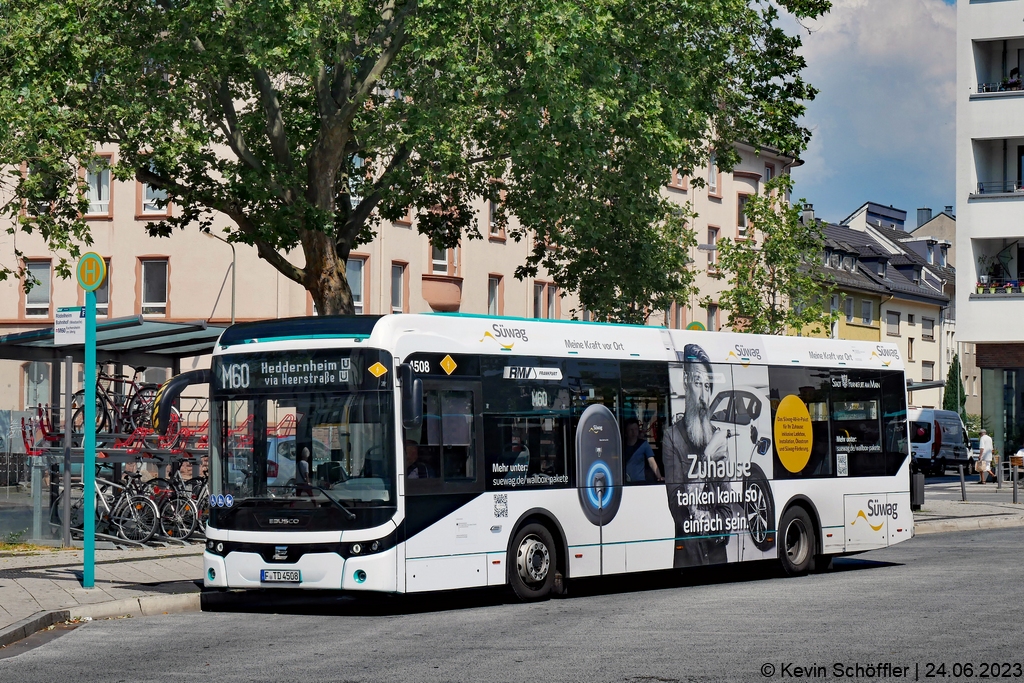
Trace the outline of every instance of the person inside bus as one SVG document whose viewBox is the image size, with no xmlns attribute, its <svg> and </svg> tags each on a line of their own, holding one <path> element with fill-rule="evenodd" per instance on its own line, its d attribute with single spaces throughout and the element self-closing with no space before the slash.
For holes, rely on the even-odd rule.
<svg viewBox="0 0 1024 683">
<path fill-rule="evenodd" d="M 408 439 L 405 443 L 405 450 L 406 474 L 408 479 L 417 479 L 436 478 L 437 474 L 431 469 L 427 463 L 420 459 L 418 444 L 415 440 Z"/>
<path fill-rule="evenodd" d="M 296 470 L 295 475 L 296 495 L 299 496 L 305 495 L 312 496 L 313 492 L 310 482 L 310 451 L 308 447 L 302 447 L 301 451 L 296 460 Z"/>
<path fill-rule="evenodd" d="M 625 442 L 623 455 L 626 462 L 626 480 L 630 483 L 652 483 L 664 481 L 656 461 L 654 453 L 649 443 L 644 439 L 640 438 L 640 424 L 638 418 L 631 418 L 626 421 L 625 430 Z"/>
<path fill-rule="evenodd" d="M 728 443 L 726 433 L 714 427 L 710 418 L 710 404 L 715 395 L 714 378 L 709 356 L 698 344 L 687 344 L 683 351 L 684 360 L 683 377 L 685 404 L 684 412 L 663 435 L 666 490 L 669 506 L 675 522 L 677 540 L 674 561 L 675 568 L 723 563 L 728 561 L 727 546 L 729 535 L 713 533 L 725 529 L 726 521 L 735 515 L 732 504 L 719 502 L 729 499 L 729 482 L 711 473 L 711 464 L 728 458 Z"/>
</svg>

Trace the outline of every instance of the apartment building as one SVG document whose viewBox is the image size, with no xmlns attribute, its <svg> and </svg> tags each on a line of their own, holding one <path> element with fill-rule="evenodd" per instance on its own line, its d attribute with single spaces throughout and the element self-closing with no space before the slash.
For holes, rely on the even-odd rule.
<svg viewBox="0 0 1024 683">
<path fill-rule="evenodd" d="M 953 355 L 947 350 L 953 335 L 947 335 L 943 321 L 950 299 L 943 291 L 942 281 L 923 259 L 905 247 L 897 235 L 905 234 L 893 228 L 882 228 L 873 221 L 854 221 L 854 226 L 822 224 L 825 240 L 822 258 L 822 274 L 832 285 L 831 309 L 839 315 L 829 334 L 834 338 L 896 343 L 905 362 L 910 402 L 923 407 L 941 407 L 942 383 Z M 812 212 L 806 212 L 805 221 L 814 220 Z"/>
<path fill-rule="evenodd" d="M 956 175 L 957 228 L 956 247 L 958 256 L 957 281 L 958 334 L 961 341 L 970 346 L 981 375 L 981 415 L 1000 452 L 1014 451 L 1024 443 L 1024 314 L 1024 294 L 1020 288 L 1024 277 L 1024 126 L 1024 88 L 1020 77 L 1024 61 L 1024 3 L 1020 0 L 1000 0 L 988 2 L 957 2 Z"/>
<path fill-rule="evenodd" d="M 769 149 L 737 143 L 736 148 L 740 160 L 730 173 L 723 172 L 715 165 L 713 156 L 708 167 L 699 171 L 707 185 L 700 188 L 692 185 L 689 179 L 676 173 L 664 191 L 669 199 L 680 204 L 689 204 L 696 215 L 692 223 L 699 243 L 690 253 L 696 276 L 697 293 L 684 302 L 678 302 L 661 316 L 652 315 L 650 323 L 680 329 L 688 326 L 715 331 L 723 329 L 728 316 L 723 316 L 717 304 L 718 298 L 728 285 L 728 281 L 712 278 L 717 260 L 717 244 L 721 239 L 744 240 L 747 236 L 746 204 L 752 196 L 763 194 L 765 183 L 780 174 L 787 174 L 802 162 Z M 710 303 L 705 306 L 700 301 L 705 297 L 710 297 Z"/>
</svg>

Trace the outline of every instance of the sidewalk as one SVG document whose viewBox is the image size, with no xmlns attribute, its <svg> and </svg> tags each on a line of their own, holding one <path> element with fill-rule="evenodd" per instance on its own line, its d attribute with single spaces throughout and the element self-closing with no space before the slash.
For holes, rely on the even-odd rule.
<svg viewBox="0 0 1024 683">
<path fill-rule="evenodd" d="M 83 559 L 82 550 L 0 553 L 0 648 L 54 623 L 77 617 L 102 618 L 130 614 L 134 616 L 199 610 L 199 588 L 194 581 L 202 578 L 202 543 L 181 548 L 155 548 L 124 550 L 96 550 L 95 588 L 86 590 L 80 583 Z"/>
<path fill-rule="evenodd" d="M 82 551 L 52 551 L 0 553 L 0 648 L 48 626 L 75 617 L 104 618 L 128 614 L 139 616 L 200 609 L 200 590 L 196 582 L 202 578 L 202 544 L 181 548 L 160 548 L 96 551 L 95 587 L 89 591 L 81 587 Z M 923 509 L 915 513 L 915 535 L 965 530 L 1024 526 L 1024 505 L 1012 503 L 1012 490 L 1006 486 L 1000 491 L 993 485 L 967 484 L 968 502 L 961 502 L 959 482 L 937 481 L 927 485 Z"/>
</svg>

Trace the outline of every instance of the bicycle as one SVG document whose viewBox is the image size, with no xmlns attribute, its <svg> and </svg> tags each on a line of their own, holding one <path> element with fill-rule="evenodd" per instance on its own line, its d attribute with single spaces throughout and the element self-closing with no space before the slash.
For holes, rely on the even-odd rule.
<svg viewBox="0 0 1024 683">
<path fill-rule="evenodd" d="M 148 368 L 144 366 L 136 367 L 132 376 L 107 374 L 102 369 L 111 362 L 105 361 L 98 364 L 98 374 L 96 388 L 96 406 L 95 423 L 97 432 L 131 433 L 140 428 L 149 428 L 152 424 L 152 409 L 159 385 L 154 383 L 142 383 L 139 378 Z M 80 390 L 72 396 L 72 432 L 81 434 L 84 430 L 84 390 Z"/>
<path fill-rule="evenodd" d="M 181 540 L 186 540 L 193 536 L 200 524 L 199 504 L 192 495 L 193 480 L 184 481 L 180 473 L 180 462 L 173 467 L 170 480 L 158 478 L 151 479 L 142 486 L 142 491 L 156 503 L 160 512 L 160 530 L 165 537 Z"/>
<path fill-rule="evenodd" d="M 97 531 L 101 533 L 109 532 L 127 541 L 143 544 L 149 541 L 156 533 L 159 521 L 159 511 L 154 501 L 140 493 L 139 480 L 142 476 L 137 473 L 127 473 L 123 485 L 97 476 L 94 485 L 96 501 Z M 65 496 L 70 497 L 70 526 L 73 532 L 84 533 L 85 509 L 84 484 L 71 484 L 71 491 L 63 490 L 51 506 L 50 515 L 51 528 L 62 529 Z"/>
</svg>

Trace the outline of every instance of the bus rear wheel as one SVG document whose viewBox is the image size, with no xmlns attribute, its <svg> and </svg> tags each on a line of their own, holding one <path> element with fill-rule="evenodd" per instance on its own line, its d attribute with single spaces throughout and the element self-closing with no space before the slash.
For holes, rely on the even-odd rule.
<svg viewBox="0 0 1024 683">
<path fill-rule="evenodd" d="M 523 601 L 534 601 L 543 599 L 549 596 L 554 585 L 557 562 L 557 551 L 551 533 L 542 524 L 532 523 L 521 528 L 515 536 L 511 545 L 507 564 L 509 582 L 516 597 Z"/>
<path fill-rule="evenodd" d="M 813 530 L 813 524 L 809 515 L 802 507 L 795 506 L 788 509 L 781 519 L 779 538 L 779 556 L 783 570 L 788 576 L 800 576 L 806 574 L 810 569 L 814 554 L 815 536 Z"/>
</svg>

